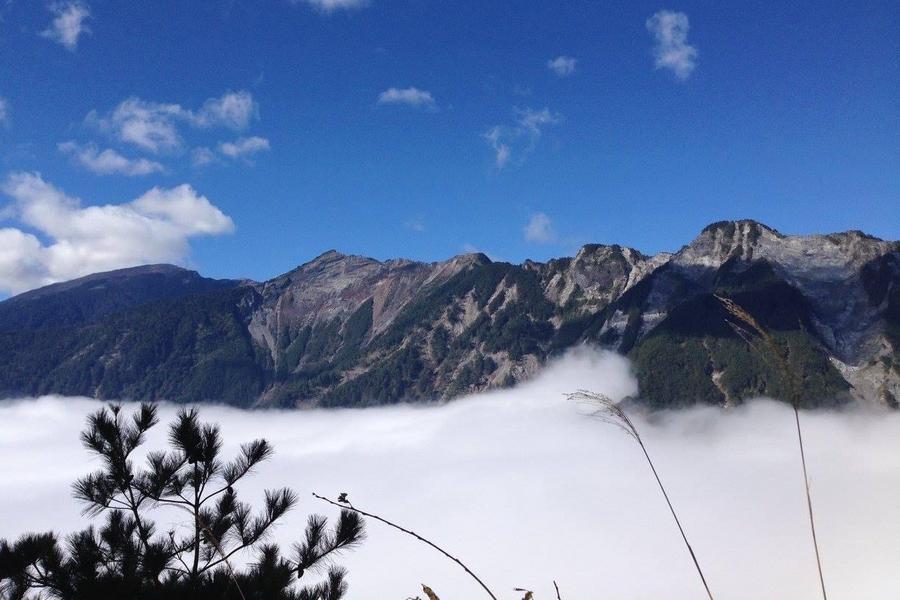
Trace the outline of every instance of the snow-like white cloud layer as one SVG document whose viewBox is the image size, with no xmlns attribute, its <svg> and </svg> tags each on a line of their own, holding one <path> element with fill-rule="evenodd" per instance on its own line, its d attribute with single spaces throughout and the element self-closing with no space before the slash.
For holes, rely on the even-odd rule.
<svg viewBox="0 0 900 600">
<path fill-rule="evenodd" d="M 165 262 L 184 263 L 189 253 L 189 241 L 192 237 L 230 233 L 235 229 L 232 219 L 186 183 L 169 189 L 154 187 L 135 200 L 126 203 L 83 206 L 80 200 L 69 196 L 36 173 L 12 173 L 0 186 L 0 190 L 14 201 L 6 212 L 24 227 L 0 227 L 0 292 L 16 293 L 36 287 L 93 273 L 142 264 Z"/>
<path fill-rule="evenodd" d="M 286 544 L 298 537 L 308 512 L 335 513 L 310 496 L 313 491 L 333 496 L 346 491 L 357 506 L 379 513 L 429 537 L 466 562 L 502 599 L 521 599 L 512 587 L 533 588 L 538 600 L 554 599 L 553 578 L 559 583 L 563 598 L 698 599 L 704 594 L 671 517 L 636 444 L 615 428 L 602 424 L 562 398 L 562 393 L 584 386 L 617 398 L 634 392 L 634 381 L 624 358 L 582 350 L 555 364 L 532 382 L 512 390 L 477 396 L 434 407 L 404 406 L 361 410 L 256 412 L 209 406 L 202 409 L 203 418 L 221 424 L 230 454 L 243 442 L 263 435 L 275 444 L 276 456 L 240 489 L 243 497 L 259 502 L 264 487 L 293 486 L 301 495 L 301 505 L 277 531 L 277 540 Z M 706 408 L 635 418 L 717 597 L 739 600 L 767 598 L 819 599 L 791 410 L 782 404 L 762 400 L 727 412 Z M 900 482 L 900 414 L 847 411 L 802 414 L 826 582 L 834 598 L 895 599 L 900 593 L 900 517 L 895 504 Z M 86 414 L 100 405 L 87 399 L 48 398 L 0 403 L 0 538 L 29 530 L 71 531 L 86 524 L 70 494 L 70 481 L 96 467 L 76 439 Z M 350 599 L 361 600 L 422 596 L 419 582 L 427 582 L 443 599 L 475 599 L 487 597 L 456 565 L 399 533 L 370 522 L 367 543 L 342 559 L 351 572 Z M 166 435 L 162 424 L 153 433 L 147 447 L 159 447 Z M 175 406 L 161 409 L 164 423 L 175 414 Z M 180 514 L 171 518 L 175 526 L 186 526 Z"/>
</svg>

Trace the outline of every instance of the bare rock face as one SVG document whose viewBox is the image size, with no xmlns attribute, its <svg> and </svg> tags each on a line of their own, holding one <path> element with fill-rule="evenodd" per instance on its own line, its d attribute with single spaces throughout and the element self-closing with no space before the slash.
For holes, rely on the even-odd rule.
<svg viewBox="0 0 900 600">
<path fill-rule="evenodd" d="M 299 329 L 335 319 L 345 320 L 370 298 L 373 302 L 373 332 L 381 331 L 424 283 L 453 273 L 452 269 L 438 269 L 434 266 L 403 260 L 380 262 L 370 258 L 343 255 L 335 251 L 330 251 L 290 272 L 257 286 L 258 291 L 262 297 L 262 304 L 252 315 L 249 328 L 254 340 L 274 356 L 278 334 L 285 329 Z"/>
<path fill-rule="evenodd" d="M 669 311 L 679 305 L 678 296 L 692 286 L 694 291 L 715 288 L 724 268 L 733 273 L 746 272 L 762 262 L 770 266 L 773 274 L 801 293 L 809 308 L 809 327 L 832 364 L 848 383 L 850 392 L 854 397 L 890 404 L 897 395 L 900 379 L 893 366 L 898 346 L 897 337 L 888 335 L 897 318 L 890 315 L 890 290 L 896 289 L 900 278 L 900 243 L 881 240 L 857 231 L 826 235 L 788 236 L 754 221 L 719 222 L 708 226 L 696 239 L 672 256 L 667 269 L 656 278 L 647 305 L 647 322 L 641 334 L 646 334 L 666 318 Z"/>
<path fill-rule="evenodd" d="M 853 231 L 831 235 L 789 236 L 752 220 L 712 223 L 680 251 L 649 256 L 621 245 L 585 245 L 575 256 L 517 265 L 492 261 L 483 254 L 464 254 L 442 262 L 384 261 L 332 251 L 267 282 L 216 282 L 170 267 L 144 267 L 53 286 L 0 303 L 0 334 L 8 338 L 0 349 L 0 391 L 11 393 L 55 392 L 117 398 L 227 401 L 240 404 L 353 406 L 391 402 L 442 399 L 515 383 L 531 376 L 551 356 L 579 344 L 600 345 L 629 355 L 634 360 L 643 399 L 656 406 L 678 406 L 701 402 L 730 406 L 754 395 L 787 396 L 780 374 L 733 334 L 714 294 L 729 295 L 754 313 L 782 345 L 803 381 L 803 403 L 814 405 L 853 400 L 896 406 L 900 391 L 900 245 Z M 77 302 L 81 309 L 78 319 L 57 308 Z M 167 281 L 166 293 L 142 293 L 160 281 Z M 127 302 L 97 304 L 95 298 L 122 296 Z M 99 285 L 104 294 L 84 295 Z"/>
</svg>

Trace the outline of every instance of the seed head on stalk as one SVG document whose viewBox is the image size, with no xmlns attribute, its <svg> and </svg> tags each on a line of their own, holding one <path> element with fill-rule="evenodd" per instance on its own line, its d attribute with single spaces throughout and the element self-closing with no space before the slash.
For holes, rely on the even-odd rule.
<svg viewBox="0 0 900 600">
<path fill-rule="evenodd" d="M 733 320 L 726 321 L 732 328 L 751 348 L 765 359 L 773 359 L 781 372 L 786 387 L 790 396 L 789 400 L 793 408 L 806 497 L 811 535 L 815 553 L 822 599 L 827 600 L 827 595 L 817 538 L 814 513 L 806 461 L 799 411 L 801 399 L 800 377 L 772 336 L 748 311 L 731 299 L 720 295 L 714 295 Z M 754 333 L 761 339 L 767 351 L 760 348 L 753 338 Z"/>
<path fill-rule="evenodd" d="M 589 415 L 603 422 L 617 427 L 635 440 L 640 447 L 671 512 L 687 549 L 689 553 L 709 599 L 714 600 L 694 551 L 687 539 L 685 532 L 659 476 L 641 437 L 636 427 L 622 408 L 620 403 L 614 401 L 605 395 L 585 390 L 581 390 L 566 395 L 567 399 L 590 409 Z"/>
</svg>

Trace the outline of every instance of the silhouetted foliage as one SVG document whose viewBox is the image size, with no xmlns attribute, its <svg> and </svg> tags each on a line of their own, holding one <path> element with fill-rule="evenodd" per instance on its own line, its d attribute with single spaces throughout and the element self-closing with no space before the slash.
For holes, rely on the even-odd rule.
<svg viewBox="0 0 900 600">
<path fill-rule="evenodd" d="M 266 540 L 272 526 L 296 505 L 297 495 L 288 488 L 266 491 L 262 509 L 254 513 L 250 505 L 238 499 L 236 485 L 272 455 L 273 449 L 263 438 L 243 445 L 238 456 L 227 462 L 220 457 L 222 444 L 218 426 L 201 422 L 196 409 L 183 409 L 169 428 L 169 450 L 148 452 L 144 467 L 138 467 L 134 457 L 146 434 L 158 421 L 155 406 L 145 404 L 129 417 L 116 405 L 91 414 L 81 442 L 101 460 L 102 468 L 77 480 L 73 486 L 74 496 L 84 504 L 85 515 L 105 517 L 102 523 L 61 539 L 52 533 L 24 535 L 15 541 L 0 540 L 0 599 L 57 598 L 64 600 L 145 599 L 339 600 L 346 593 L 345 571 L 331 562 L 339 552 L 353 548 L 364 539 L 364 523 L 358 514 L 344 509 L 332 528 L 322 515 L 309 516 L 303 540 L 295 544 L 288 555 Z M 184 511 L 190 518 L 187 530 L 158 531 L 150 515 L 159 510 Z M 230 559 L 240 556 L 251 561 L 242 569 L 235 568 Z M 305 584 L 318 571 L 325 571 L 320 582 Z"/>
</svg>

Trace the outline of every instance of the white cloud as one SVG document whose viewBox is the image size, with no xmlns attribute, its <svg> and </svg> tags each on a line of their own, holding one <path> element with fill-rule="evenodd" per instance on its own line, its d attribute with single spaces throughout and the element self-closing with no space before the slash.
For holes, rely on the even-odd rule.
<svg viewBox="0 0 900 600">
<path fill-rule="evenodd" d="M 551 243 L 557 240 L 558 236 L 548 215 L 542 212 L 537 212 L 530 217 L 528 222 L 523 229 L 524 236 L 526 241 L 541 244 Z"/>
<path fill-rule="evenodd" d="M 217 161 L 217 158 L 214 152 L 208 147 L 199 147 L 191 150 L 191 156 L 193 165 L 199 167 L 205 166 Z"/>
<path fill-rule="evenodd" d="M 120 141 L 132 144 L 146 151 L 156 153 L 175 150 L 181 147 L 182 139 L 178 124 L 185 123 L 193 127 L 207 129 L 217 127 L 222 127 L 238 131 L 246 128 L 258 114 L 257 105 L 248 91 L 226 92 L 221 97 L 208 99 L 199 110 L 194 111 L 184 108 L 178 104 L 152 102 L 133 97 L 123 101 L 107 115 L 101 117 L 94 111 L 89 114 L 86 120 L 114 136 Z"/>
<path fill-rule="evenodd" d="M 562 116 L 547 109 L 537 110 L 528 108 L 524 109 L 514 109 L 515 124 L 511 126 L 496 125 L 481 135 L 494 151 L 495 157 L 495 165 L 499 170 L 507 166 L 514 157 L 520 162 L 524 161 L 525 156 L 534 150 L 542 135 L 543 128 L 548 125 L 557 124 L 562 121 Z"/>
<path fill-rule="evenodd" d="M 253 118 L 258 115 L 258 108 L 251 94 L 245 90 L 237 92 L 227 92 L 220 97 L 208 99 L 197 113 L 189 113 L 189 119 L 196 126 L 205 128 L 218 126 L 222 126 L 237 131 L 245 129 Z"/>
<path fill-rule="evenodd" d="M 576 68 L 577 59 L 566 56 L 560 56 L 547 61 L 547 67 L 559 77 L 566 77 L 571 75 L 575 72 Z"/>
<path fill-rule="evenodd" d="M 8 125 L 9 121 L 9 106 L 8 101 L 4 98 L 0 96 L 0 125 Z"/>
<path fill-rule="evenodd" d="M 102 129 L 111 133 L 120 141 L 132 144 L 146 151 L 157 152 L 177 149 L 182 143 L 176 122 L 181 117 L 183 110 L 178 104 L 163 104 L 145 101 L 138 98 L 130 98 L 120 103 L 107 117 L 98 117 L 95 111 L 89 114 L 87 120 L 95 123 Z"/>
<path fill-rule="evenodd" d="M 378 104 L 402 104 L 417 108 L 432 110 L 436 110 L 436 103 L 432 95 L 429 91 L 421 90 L 415 87 L 410 87 L 401 89 L 393 87 L 379 94 Z"/>
<path fill-rule="evenodd" d="M 495 164 L 498 169 L 504 168 L 507 164 L 511 156 L 511 148 L 504 140 L 509 135 L 506 133 L 509 129 L 499 126 L 494 126 L 483 135 L 484 139 L 491 145 L 495 153 Z"/>
<path fill-rule="evenodd" d="M 16 293 L 36 287 L 93 273 L 142 264 L 162 262 L 182 263 L 189 255 L 189 241 L 191 237 L 229 233 L 235 229 L 232 220 L 186 183 L 170 189 L 154 187 L 136 200 L 121 204 L 82 206 L 80 199 L 70 197 L 34 173 L 13 173 L 2 184 L 2 191 L 14 200 L 14 218 L 41 237 L 11 226 L 0 231 L 0 290 Z"/>
<path fill-rule="evenodd" d="M 347 9 L 354 9 L 363 7 L 369 4 L 369 0 L 291 0 L 293 4 L 303 3 L 307 4 L 325 13 L 330 13 L 338 10 Z"/>
<path fill-rule="evenodd" d="M 218 149 L 220 153 L 232 159 L 245 158 L 262 151 L 269 151 L 270 145 L 268 139 L 254 135 L 253 137 L 239 138 L 233 142 L 224 142 L 219 144 Z"/>
<path fill-rule="evenodd" d="M 584 386 L 617 398 L 636 393 L 628 362 L 619 356 L 582 350 L 550 366 L 527 385 L 435 405 L 340 410 L 248 411 L 213 405 L 200 407 L 202 419 L 221 425 L 228 458 L 242 442 L 264 436 L 275 446 L 275 456 L 237 489 L 242 497 L 256 505 L 266 489 L 291 485 L 304 500 L 274 533 L 273 541 L 287 546 L 296 539 L 310 511 L 333 516 L 333 509 L 310 498 L 313 491 L 329 496 L 348 491 L 352 503 L 421 533 L 464 560 L 500 598 L 523 598 L 512 587 L 532 588 L 538 600 L 555 599 L 554 578 L 563 598 L 590 600 L 595 598 L 693 600 L 703 596 L 703 589 L 664 500 L 637 444 L 618 430 L 586 415 L 585 408 L 566 402 L 561 394 Z M 818 582 L 810 538 L 791 407 L 759 400 L 730 410 L 705 408 L 631 415 L 668 491 L 717 599 L 815 599 Z M 896 508 L 900 477 L 900 413 L 846 410 L 801 413 L 827 584 L 834 598 L 886 600 L 900 598 L 900 512 Z M 78 440 L 85 418 L 103 403 L 84 399 L 49 397 L 0 404 L 0 515 L 0 538 L 13 538 L 26 531 L 74 532 L 88 523 L 71 497 L 71 480 L 98 468 Z M 487 596 L 456 564 L 401 533 L 370 520 L 365 544 L 340 558 L 352 577 L 349 598 L 404 598 L 421 594 L 420 582 L 430 584 L 441 598 L 476 599 Z M 178 405 L 160 405 L 161 424 L 149 431 L 147 449 L 161 449 Z M 191 526 L 179 511 L 159 519 L 158 531 Z"/>
<path fill-rule="evenodd" d="M 90 16 L 89 7 L 84 3 L 75 1 L 57 2 L 50 5 L 50 10 L 55 17 L 48 28 L 41 32 L 41 36 L 52 40 L 60 44 L 70 51 L 74 51 L 77 47 L 78 41 L 81 35 L 90 31 L 87 27 L 85 22 Z"/>
<path fill-rule="evenodd" d="M 58 150 L 70 156 L 78 164 L 92 172 L 99 175 L 119 174 L 129 176 L 140 176 L 164 171 L 163 165 L 158 162 L 144 158 L 130 159 L 111 149 L 99 150 L 95 144 L 80 145 L 72 140 L 58 144 Z"/>
<path fill-rule="evenodd" d="M 646 27 L 656 40 L 656 44 L 654 48 L 655 64 L 656 69 L 665 68 L 671 70 L 679 80 L 686 80 L 695 68 L 698 53 L 697 49 L 687 43 L 687 39 L 689 28 L 689 20 L 685 13 L 662 10 L 655 14 L 646 21 Z"/>
<path fill-rule="evenodd" d="M 408 229 L 417 233 L 421 233 L 425 232 L 426 228 L 423 216 L 416 216 L 406 221 L 404 225 Z"/>
</svg>

